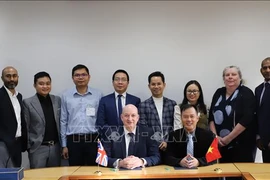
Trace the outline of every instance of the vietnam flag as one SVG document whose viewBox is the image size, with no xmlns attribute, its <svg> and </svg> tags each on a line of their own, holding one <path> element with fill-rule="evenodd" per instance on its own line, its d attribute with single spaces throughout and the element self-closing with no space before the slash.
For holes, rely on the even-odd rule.
<svg viewBox="0 0 270 180">
<path fill-rule="evenodd" d="M 218 139 L 219 138 L 215 137 L 208 150 L 206 154 L 206 158 L 207 162 L 208 163 L 217 159 L 221 158 L 221 155 L 218 149 Z"/>
</svg>

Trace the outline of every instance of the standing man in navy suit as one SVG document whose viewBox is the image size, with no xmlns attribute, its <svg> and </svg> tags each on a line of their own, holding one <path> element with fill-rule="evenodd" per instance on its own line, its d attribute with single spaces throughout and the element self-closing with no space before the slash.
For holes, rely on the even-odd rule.
<svg viewBox="0 0 270 180">
<path fill-rule="evenodd" d="M 27 147 L 27 133 L 26 124 L 23 116 L 22 109 L 22 95 L 17 91 L 15 89 L 18 83 L 19 76 L 17 71 L 14 67 L 8 66 L 3 69 L 1 78 L 4 84 L 0 90 L 0 150 L 0 168 L 15 167 L 21 167 L 22 157 L 21 153 L 25 151 Z"/>
<path fill-rule="evenodd" d="M 108 157 L 108 167 L 120 168 L 133 169 L 138 167 L 151 166 L 156 165 L 160 163 L 160 155 L 158 150 L 158 146 L 157 142 L 153 138 L 153 131 L 146 127 L 141 127 L 137 126 L 137 124 L 139 117 L 137 108 L 134 105 L 130 104 L 124 107 L 122 112 L 121 117 L 123 124 L 124 125 L 117 130 L 118 138 L 113 139 L 109 142 L 104 142 L 104 147 L 107 153 Z"/>
<path fill-rule="evenodd" d="M 257 140 L 257 146 L 261 151 L 262 149 L 262 154 L 263 162 L 266 163 L 270 163 L 270 111 L 270 57 L 266 57 L 262 62 L 260 71 L 264 78 L 264 82 L 259 85 L 255 90 L 255 94 L 257 105 L 257 109 L 256 113 L 258 125 Z"/>
<path fill-rule="evenodd" d="M 111 132 L 116 130 L 118 127 L 123 125 L 122 121 L 120 116 L 122 111 L 122 107 L 123 107 L 128 104 L 134 104 L 137 108 L 140 102 L 140 98 L 139 98 L 130 94 L 126 92 L 128 87 L 129 81 L 129 76 L 127 72 L 124 70 L 120 69 L 116 71 L 115 71 L 112 77 L 112 81 L 115 92 L 106 96 L 102 97 L 100 101 L 97 116 L 97 120 L 96 124 L 99 130 L 99 131 L 104 139 L 111 139 Z"/>
<path fill-rule="evenodd" d="M 165 151 L 167 144 L 168 137 L 170 132 L 173 131 L 174 109 L 175 104 L 176 106 L 176 102 L 163 96 L 163 92 L 166 85 L 164 76 L 161 72 L 157 71 L 152 73 L 148 76 L 148 80 L 149 84 L 148 86 L 152 94 L 152 96 L 148 99 L 141 103 L 139 107 L 139 111 L 140 119 L 139 124 L 143 126 L 147 126 L 153 128 L 155 132 L 155 138 L 160 144 L 159 146 L 160 150 Z"/>
</svg>

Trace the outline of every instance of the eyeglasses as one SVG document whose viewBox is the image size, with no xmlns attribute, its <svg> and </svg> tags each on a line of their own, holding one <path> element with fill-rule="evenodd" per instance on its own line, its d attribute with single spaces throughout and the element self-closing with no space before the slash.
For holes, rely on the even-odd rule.
<svg viewBox="0 0 270 180">
<path fill-rule="evenodd" d="M 196 95 L 197 94 L 201 91 L 198 90 L 190 90 L 186 91 L 186 92 L 191 95 L 192 94 Z"/>
<path fill-rule="evenodd" d="M 77 78 L 83 77 L 84 78 L 88 76 L 88 74 L 84 73 L 80 74 L 75 74 L 73 75 L 76 79 Z"/>
<path fill-rule="evenodd" d="M 127 79 L 125 78 L 116 78 L 118 77 L 114 78 L 115 83 L 116 82 L 121 82 L 119 81 L 123 82 L 127 82 Z"/>
</svg>

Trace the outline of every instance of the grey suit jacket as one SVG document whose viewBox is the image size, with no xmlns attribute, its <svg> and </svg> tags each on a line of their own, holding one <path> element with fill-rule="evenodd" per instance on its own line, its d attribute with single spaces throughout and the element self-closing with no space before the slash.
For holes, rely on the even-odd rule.
<svg viewBox="0 0 270 180">
<path fill-rule="evenodd" d="M 38 98 L 37 95 L 35 95 L 31 97 L 23 100 L 24 115 L 27 126 L 28 136 L 28 148 L 30 153 L 33 153 L 41 144 L 43 140 L 45 132 L 45 118 L 42 107 Z M 59 128 L 60 120 L 61 104 L 61 100 L 59 96 L 50 95 L 53 107 L 56 124 L 58 133 L 58 135 L 60 131 Z"/>
</svg>

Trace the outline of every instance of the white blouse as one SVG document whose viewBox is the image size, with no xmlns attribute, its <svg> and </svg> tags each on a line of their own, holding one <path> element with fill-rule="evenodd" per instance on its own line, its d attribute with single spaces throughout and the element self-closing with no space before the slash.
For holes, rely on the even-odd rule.
<svg viewBox="0 0 270 180">
<path fill-rule="evenodd" d="M 180 109 L 179 105 L 175 105 L 174 108 L 174 131 L 178 129 L 184 128 L 183 127 L 183 125 L 181 120 L 181 116 Z"/>
</svg>

